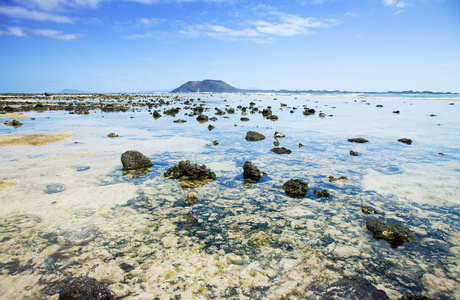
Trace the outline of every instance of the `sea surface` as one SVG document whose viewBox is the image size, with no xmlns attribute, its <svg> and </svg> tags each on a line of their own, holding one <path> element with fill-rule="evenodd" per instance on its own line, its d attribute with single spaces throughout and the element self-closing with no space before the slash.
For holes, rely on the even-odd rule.
<svg viewBox="0 0 460 300">
<path fill-rule="evenodd" d="M 105 112 L 90 110 L 88 115 L 72 114 L 66 111 L 25 112 L 19 128 L 2 124 L 11 118 L 0 115 L 0 136 L 44 133 L 72 135 L 60 141 L 40 146 L 26 145 L 7 145 L 0 148 L 1 166 L 0 181 L 0 299 L 57 299 L 62 288 L 73 277 L 84 275 L 97 279 L 123 299 L 321 299 L 329 286 L 341 278 L 359 276 L 395 300 L 408 293 L 420 294 L 437 299 L 460 299 L 460 95 L 341 94 L 335 95 L 279 94 L 168 94 L 134 95 L 123 104 L 130 109 L 126 112 Z M 182 160 L 205 165 L 216 174 L 216 180 L 199 187 L 183 190 L 178 181 L 164 177 L 164 172 Z M 392 249 L 385 240 L 375 240 L 365 224 L 367 219 L 378 219 L 388 223 L 407 225 L 417 240 Z M 151 159 L 153 166 L 141 175 L 123 171 L 120 157 L 126 150 L 137 150 Z M 309 183 L 307 196 L 298 199 L 287 196 L 280 187 L 290 179 L 301 179 Z M 257 183 L 245 183 L 242 174 L 246 160 L 267 174 Z M 202 105 L 205 114 L 218 120 L 199 123 L 191 108 Z M 245 138 L 247 131 L 261 132 L 266 139 L 249 143 Z M 136 105 L 136 101 L 158 103 L 159 98 L 172 103 L 159 107 Z M 293 153 L 277 154 L 270 151 L 276 141 Z M 66 242 L 64 238 L 76 232 L 85 236 L 79 243 Z M 187 206 L 184 202 L 191 191 L 197 193 L 196 203 Z M 266 119 L 261 112 L 269 108 L 278 120 Z M 181 108 L 176 116 L 164 115 L 164 109 Z M 326 190 L 331 194 L 328 198 L 318 197 L 313 192 Z M 368 143 L 351 143 L 348 138 L 366 138 Z M 377 213 L 363 214 L 363 206 L 370 206 Z M 315 109 L 315 115 L 303 115 L 305 108 Z M 412 139 L 411 145 L 399 142 L 401 138 Z M 157 120 L 152 117 L 153 109 L 162 115 Z M 108 132 L 119 134 L 115 139 L 107 137 Z M 330 176 L 347 179 L 330 182 Z M 275 132 L 286 136 L 275 141 Z M 358 156 L 350 156 L 350 150 L 358 152 Z M 87 102 L 100 100 L 88 97 Z"/>
</svg>

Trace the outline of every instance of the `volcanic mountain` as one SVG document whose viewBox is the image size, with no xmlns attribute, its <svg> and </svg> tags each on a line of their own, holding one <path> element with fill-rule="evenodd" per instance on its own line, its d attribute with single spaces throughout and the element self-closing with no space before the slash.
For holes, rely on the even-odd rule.
<svg viewBox="0 0 460 300">
<path fill-rule="evenodd" d="M 171 93 L 180 93 L 201 92 L 225 93 L 242 92 L 243 90 L 234 87 L 220 80 L 205 80 L 201 81 L 190 81 L 171 91 Z"/>
</svg>

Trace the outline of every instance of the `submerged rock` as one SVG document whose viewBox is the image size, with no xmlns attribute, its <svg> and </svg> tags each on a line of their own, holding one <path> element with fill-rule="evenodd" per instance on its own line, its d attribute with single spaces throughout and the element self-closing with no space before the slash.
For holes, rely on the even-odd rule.
<svg viewBox="0 0 460 300">
<path fill-rule="evenodd" d="M 287 195 L 294 198 L 301 198 L 305 196 L 308 192 L 308 183 L 300 179 L 291 179 L 282 185 L 281 189 L 285 191 L 286 195 Z"/>
<path fill-rule="evenodd" d="M 377 213 L 377 211 L 376 211 L 372 208 L 368 206 L 363 206 L 362 209 L 362 213 L 366 214 Z"/>
<path fill-rule="evenodd" d="M 361 300 L 365 299 L 372 300 L 389 300 L 389 298 L 384 291 L 378 289 L 374 286 L 367 280 L 361 277 L 345 277 L 335 282 L 327 288 L 326 292 L 321 299 L 326 300 L 337 300 L 341 299 L 354 300 Z"/>
<path fill-rule="evenodd" d="M 378 240 L 383 239 L 387 241 L 391 247 L 395 248 L 402 245 L 405 242 L 416 242 L 415 236 L 410 232 L 409 228 L 405 225 L 397 224 L 395 225 L 386 223 L 382 221 L 375 219 L 370 219 L 366 221 L 366 228 L 372 233 L 374 238 Z"/>
<path fill-rule="evenodd" d="M 63 247 L 69 247 L 77 245 L 81 245 L 86 243 L 94 239 L 96 235 L 97 231 L 96 227 L 92 225 L 87 225 L 82 227 L 81 227 L 74 230 L 70 230 L 62 232 L 57 238 L 59 244 Z"/>
<path fill-rule="evenodd" d="M 270 151 L 274 153 L 281 154 L 291 154 L 292 152 L 292 151 L 284 147 L 276 147 L 270 150 Z"/>
<path fill-rule="evenodd" d="M 250 142 L 254 141 L 258 141 L 266 139 L 264 138 L 266 137 L 262 134 L 257 132 L 252 131 L 248 131 L 246 135 L 245 139 Z"/>
<path fill-rule="evenodd" d="M 190 224 L 194 224 L 198 223 L 198 218 L 196 216 L 192 215 L 186 215 L 185 214 L 184 219 L 186 223 L 192 225 Z"/>
<path fill-rule="evenodd" d="M 332 177 L 334 176 L 329 176 L 328 179 L 329 177 L 329 182 L 337 184 L 345 184 L 348 180 L 348 178 L 344 176 L 340 176 L 339 178 Z"/>
<path fill-rule="evenodd" d="M 410 145 L 412 144 L 412 140 L 407 138 L 400 138 L 402 139 L 398 139 L 398 142 L 404 143 Z"/>
<path fill-rule="evenodd" d="M 94 279 L 85 276 L 81 276 L 76 278 L 63 288 L 59 296 L 58 300 L 79 300 L 83 299 L 88 300 L 110 300 L 115 299 L 115 295 L 112 291 L 108 289 L 103 285 L 98 282 Z"/>
<path fill-rule="evenodd" d="M 152 166 L 153 164 L 148 157 L 147 157 L 141 153 L 135 150 L 129 150 L 125 152 L 124 152 L 121 157 L 121 161 L 123 166 L 123 169 L 127 170 L 131 170 L 143 168 L 148 168 Z"/>
<path fill-rule="evenodd" d="M 44 192 L 46 194 L 53 194 L 62 192 L 66 190 L 66 186 L 63 184 L 48 184 L 45 189 Z"/>
<path fill-rule="evenodd" d="M 258 182 L 266 173 L 260 171 L 256 166 L 252 165 L 252 163 L 248 161 L 246 161 L 243 167 L 243 177 L 246 181 L 247 180 Z"/>
<path fill-rule="evenodd" d="M 316 190 L 315 188 L 314 193 L 315 195 L 319 197 L 328 198 L 330 197 L 330 193 L 326 190 L 328 189 L 324 189 L 323 191 Z"/>
<path fill-rule="evenodd" d="M 186 161 L 182 160 L 176 165 L 168 169 L 164 174 L 165 177 L 178 180 L 180 181 L 180 185 L 184 188 L 194 187 L 198 187 L 210 182 L 215 181 L 216 177 L 215 173 L 210 170 L 204 165 L 193 164 L 187 160 Z"/>
<path fill-rule="evenodd" d="M 358 138 L 354 138 L 348 139 L 348 142 L 365 143 L 369 142 L 368 140 L 361 137 Z"/>
</svg>

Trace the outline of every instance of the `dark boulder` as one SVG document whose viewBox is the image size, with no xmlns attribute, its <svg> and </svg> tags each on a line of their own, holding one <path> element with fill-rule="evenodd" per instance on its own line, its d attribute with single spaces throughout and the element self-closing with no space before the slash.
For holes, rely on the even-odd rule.
<svg viewBox="0 0 460 300">
<path fill-rule="evenodd" d="M 359 155 L 358 152 L 356 152 L 352 150 L 350 150 L 349 154 L 350 152 L 350 156 L 358 156 Z"/>
<path fill-rule="evenodd" d="M 250 119 L 246 117 L 242 117 L 241 116 L 240 121 L 245 122 L 249 121 Z"/>
<path fill-rule="evenodd" d="M 129 150 L 125 152 L 124 152 L 121 157 L 121 161 L 123 166 L 123 169 L 128 170 L 132 170 L 142 168 L 148 168 L 152 166 L 153 164 L 148 157 L 137 151 L 133 150 Z"/>
<path fill-rule="evenodd" d="M 108 289 L 103 285 L 91 278 L 85 276 L 81 276 L 76 278 L 63 288 L 59 296 L 58 300 L 83 300 L 81 299 L 90 300 L 110 300 L 115 299 L 115 295 L 112 291 Z"/>
<path fill-rule="evenodd" d="M 374 238 L 378 240 L 383 239 L 387 241 L 391 247 L 395 248 L 402 245 L 405 242 L 416 242 L 415 236 L 410 232 L 409 228 L 405 225 L 397 224 L 395 225 L 386 223 L 382 221 L 375 219 L 370 219 L 366 221 L 366 228 L 372 233 Z"/>
<path fill-rule="evenodd" d="M 358 138 L 354 138 L 348 139 L 348 142 L 365 143 L 369 142 L 368 140 L 361 137 Z"/>
<path fill-rule="evenodd" d="M 265 139 L 265 136 L 263 134 L 256 132 L 252 131 L 248 131 L 246 135 L 245 139 L 250 142 L 255 141 L 259 141 Z"/>
<path fill-rule="evenodd" d="M 269 109 L 263 109 L 262 112 L 263 117 L 267 118 L 271 116 L 272 115 L 272 111 Z"/>
<path fill-rule="evenodd" d="M 183 123 L 188 122 L 186 120 L 178 119 L 173 121 L 175 123 Z"/>
<path fill-rule="evenodd" d="M 399 114 L 401 112 L 398 110 L 392 112 L 395 114 Z"/>
<path fill-rule="evenodd" d="M 291 154 L 292 152 L 292 151 L 284 147 L 276 147 L 270 150 L 270 151 L 274 153 L 281 154 Z"/>
<path fill-rule="evenodd" d="M 243 167 L 243 177 L 246 181 L 247 180 L 258 182 L 266 173 L 260 171 L 256 166 L 252 165 L 252 163 L 248 161 L 246 161 Z"/>
<path fill-rule="evenodd" d="M 182 160 L 176 165 L 168 169 L 164 174 L 165 177 L 178 180 L 180 181 L 180 185 L 184 188 L 196 187 L 200 187 L 208 182 L 215 181 L 216 177 L 215 173 L 210 170 L 204 165 L 193 164 L 187 160 L 186 161 Z"/>
<path fill-rule="evenodd" d="M 285 136 L 285 135 L 279 132 L 275 132 L 274 134 L 274 138 L 277 139 L 286 137 Z"/>
<path fill-rule="evenodd" d="M 178 107 L 176 108 L 171 108 L 167 110 L 164 111 L 164 114 L 167 115 L 175 117 L 176 115 L 177 114 L 178 114 L 181 109 Z"/>
<path fill-rule="evenodd" d="M 24 124 L 14 119 L 12 122 L 12 125 L 15 126 L 21 126 Z"/>
<path fill-rule="evenodd" d="M 365 299 L 370 300 L 389 300 L 389 298 L 384 291 L 378 289 L 374 286 L 367 280 L 363 278 L 359 277 L 345 277 L 335 282 L 327 288 L 326 292 L 321 299 L 326 300 L 340 300 L 344 299 L 349 300 L 361 300 Z"/>
<path fill-rule="evenodd" d="M 286 195 L 287 195 L 294 198 L 301 198 L 305 196 L 308 192 L 308 183 L 300 179 L 291 179 L 282 185 L 281 189 L 285 191 Z"/>
<path fill-rule="evenodd" d="M 267 118 L 268 119 L 272 121 L 277 121 L 278 120 L 278 116 L 274 115 L 272 115 Z"/>
<path fill-rule="evenodd" d="M 208 130 L 211 131 L 216 127 L 210 124 L 209 126 L 208 124 Z"/>
<path fill-rule="evenodd" d="M 412 144 L 412 140 L 407 138 L 400 138 L 402 139 L 398 139 L 398 142 L 404 143 L 410 145 Z"/>
</svg>

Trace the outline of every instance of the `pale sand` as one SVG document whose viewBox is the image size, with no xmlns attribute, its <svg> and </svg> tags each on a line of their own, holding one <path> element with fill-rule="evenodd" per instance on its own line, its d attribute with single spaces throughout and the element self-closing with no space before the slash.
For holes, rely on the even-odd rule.
<svg viewBox="0 0 460 300">
<path fill-rule="evenodd" d="M 4 135 L 0 136 L 0 147 L 22 145 L 41 146 L 62 141 L 77 134 L 58 134 L 38 133 L 40 134 L 18 135 Z"/>
<path fill-rule="evenodd" d="M 31 117 L 27 115 L 22 113 L 7 113 L 5 114 L 0 114 L 0 118 L 17 119 L 24 119 L 29 118 Z"/>
<path fill-rule="evenodd" d="M 14 181 L 8 180 L 0 180 L 0 191 L 3 190 L 11 189 L 13 187 L 14 183 Z"/>
</svg>

